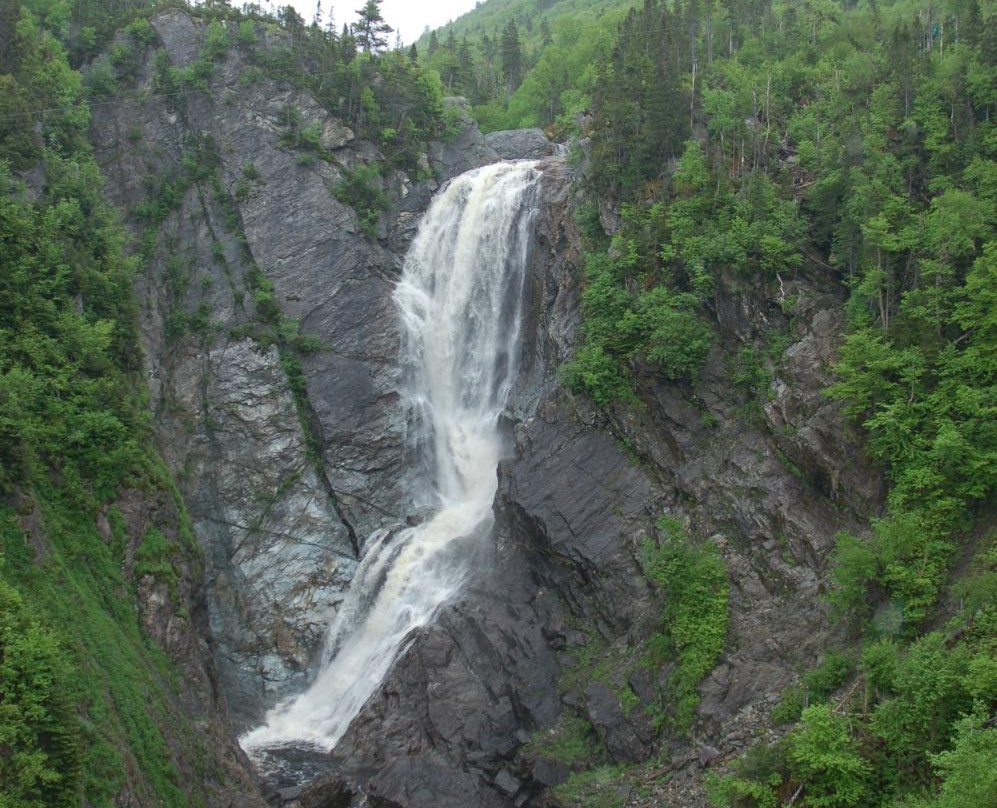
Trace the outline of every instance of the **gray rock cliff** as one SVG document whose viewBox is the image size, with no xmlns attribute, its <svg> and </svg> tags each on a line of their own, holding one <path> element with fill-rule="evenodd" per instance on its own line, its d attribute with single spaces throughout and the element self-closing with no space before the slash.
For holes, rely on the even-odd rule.
<svg viewBox="0 0 997 808">
<path fill-rule="evenodd" d="M 304 90 L 266 78 L 244 81 L 249 65 L 237 48 L 215 63 L 208 89 L 167 96 L 155 92 L 152 48 L 146 49 L 134 90 L 118 101 L 95 109 L 92 134 L 113 201 L 132 213 L 160 203 L 158 219 L 134 220 L 149 259 L 138 282 L 143 311 L 141 326 L 159 444 L 181 488 L 207 559 L 208 602 L 218 664 L 234 717 L 246 727 L 279 698 L 304 686 L 327 624 L 352 576 L 362 540 L 377 528 L 404 519 L 407 483 L 401 462 L 403 425 L 396 394 L 397 329 L 391 297 L 392 284 L 418 218 L 438 185 L 435 179 L 412 180 L 397 170 L 384 184 L 392 205 L 378 224 L 380 239 L 365 238 L 354 211 L 332 193 L 346 170 L 383 159 L 379 152 L 330 115 Z M 180 10 L 155 16 L 152 23 L 172 67 L 183 68 L 197 60 L 207 27 Z M 474 127 L 432 154 L 438 181 L 497 158 Z M 286 109 L 295 108 L 304 125 L 316 124 L 327 159 L 306 161 L 281 142 Z M 270 296 L 285 335 L 274 340 L 272 322 L 261 321 L 261 296 Z M 160 200 L 168 188 L 180 189 L 180 198 L 165 210 Z M 293 350 L 302 337 L 312 343 L 307 352 Z"/>
</svg>

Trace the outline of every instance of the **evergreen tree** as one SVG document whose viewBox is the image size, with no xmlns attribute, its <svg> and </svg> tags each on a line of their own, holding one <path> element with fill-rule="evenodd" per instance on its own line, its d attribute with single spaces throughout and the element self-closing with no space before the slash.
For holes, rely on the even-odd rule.
<svg viewBox="0 0 997 808">
<path fill-rule="evenodd" d="M 343 62 L 349 64 L 355 57 L 357 49 L 357 40 L 353 32 L 352 27 L 344 23 L 340 37 L 340 50 Z"/>
<path fill-rule="evenodd" d="M 541 34 L 542 43 L 545 47 L 553 43 L 553 38 L 549 24 L 546 18 L 542 18 L 540 30 Z"/>
<path fill-rule="evenodd" d="M 338 40 L 333 8 L 330 6 L 329 12 L 326 16 L 326 21 L 324 29 L 325 36 L 328 41 L 333 42 Z"/>
<path fill-rule="evenodd" d="M 518 87 L 522 80 L 523 62 L 523 57 L 518 28 L 514 20 L 510 20 L 503 31 L 501 41 L 502 69 L 506 84 L 506 91 L 509 95 Z"/>
<path fill-rule="evenodd" d="M 280 22 L 293 31 L 303 28 L 305 24 L 304 18 L 290 5 L 286 5 L 279 10 L 278 15 Z"/>
<path fill-rule="evenodd" d="M 9 0 L 9 2 L 0 3 L 0 75 L 13 73 L 16 65 L 16 26 L 21 14 L 21 8 L 19 0 Z"/>
<path fill-rule="evenodd" d="M 386 35 L 394 31 L 384 20 L 380 10 L 381 0 L 367 0 L 365 6 L 357 12 L 359 19 L 354 28 L 357 46 L 367 54 L 376 54 L 382 51 L 387 47 L 388 41 Z"/>
</svg>

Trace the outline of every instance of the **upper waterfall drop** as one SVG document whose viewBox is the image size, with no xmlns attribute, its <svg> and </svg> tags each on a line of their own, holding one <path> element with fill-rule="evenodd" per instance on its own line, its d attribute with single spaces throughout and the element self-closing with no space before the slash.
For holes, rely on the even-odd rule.
<svg viewBox="0 0 997 808">
<path fill-rule="evenodd" d="M 401 393 L 409 412 L 410 442 L 431 465 L 434 475 L 426 493 L 435 499 L 435 514 L 422 524 L 398 532 L 380 531 L 371 537 L 346 597 L 328 629 L 320 672 L 308 691 L 270 710 L 264 724 L 240 738 L 242 746 L 252 754 L 288 744 L 305 743 L 331 750 L 383 680 L 413 630 L 430 622 L 441 606 L 458 593 L 472 571 L 473 559 L 490 535 L 497 466 L 503 448 L 497 424 L 516 376 L 530 229 L 540 172 L 535 161 L 501 162 L 473 170 L 453 179 L 434 199 L 409 250 L 394 296 L 402 327 L 401 364 L 405 381 Z"/>
</svg>

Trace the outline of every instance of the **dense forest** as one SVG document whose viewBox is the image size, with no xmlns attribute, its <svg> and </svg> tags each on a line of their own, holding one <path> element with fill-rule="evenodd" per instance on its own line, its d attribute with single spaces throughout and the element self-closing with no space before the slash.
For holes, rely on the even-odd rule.
<svg viewBox="0 0 997 808">
<path fill-rule="evenodd" d="M 992 505 L 997 479 L 997 9 L 994 0 L 651 0 L 493 0 L 408 48 L 395 47 L 373 1 L 339 27 L 305 20 L 289 5 L 274 15 L 213 0 L 196 11 L 212 24 L 199 60 L 183 71 L 159 61 L 155 91 L 178 99 L 204 92 L 215 61 L 235 47 L 250 55 L 258 74 L 302 88 L 383 152 L 383 165 L 356 167 L 336 193 L 356 209 L 370 239 L 386 201 L 379 178 L 395 167 L 418 175 L 428 140 L 452 136 L 456 114 L 442 98 L 464 95 L 483 130 L 537 126 L 569 144 L 580 181 L 578 224 L 585 238 L 582 342 L 559 376 L 570 389 L 608 411 L 640 406 L 640 380 L 650 375 L 684 386 L 694 399 L 698 374 L 715 342 L 715 298 L 733 287 L 755 284 L 771 289 L 791 322 L 797 300 L 779 292 L 784 280 L 811 269 L 827 274 L 847 294 L 848 328 L 827 396 L 840 404 L 891 483 L 885 511 L 863 535 L 839 534 L 827 594 L 847 639 L 785 695 L 770 719 L 785 730 L 780 741 L 751 749 L 708 785 L 716 805 L 743 808 L 984 808 L 997 805 L 997 560 Z M 213 183 L 210 149 L 127 217 L 108 206 L 87 134 L 91 106 L 132 90 L 138 56 L 158 46 L 147 18 L 170 3 L 0 0 L 0 808 L 115 804 L 125 770 L 140 770 L 154 805 L 187 805 L 174 759 L 204 743 L 190 727 L 170 726 L 176 668 L 144 633 L 134 607 L 137 581 L 147 573 L 175 588 L 180 569 L 198 565 L 198 552 L 174 484 L 153 447 L 131 284 L 148 256 L 125 227 L 153 228 L 193 182 Z M 722 651 L 725 600 L 717 600 L 718 560 L 678 550 L 644 560 L 651 580 L 676 593 L 670 651 L 690 660 L 689 675 L 676 677 L 678 711 L 661 729 L 686 733 L 696 706 L 695 686 Z M 764 401 L 790 335 L 775 331 L 727 356 L 730 376 L 754 402 Z M 137 546 L 128 546 L 119 501 L 123 490 L 159 492 L 177 508 L 174 530 L 150 527 Z M 623 805 L 609 785 L 633 773 L 593 758 L 560 789 L 565 802 L 594 807 Z M 285 137 L 302 161 L 322 159 L 318 135 L 288 111 Z M 274 341 L 293 343 L 261 277 L 253 304 Z M 259 46 L 274 31 L 286 46 Z"/>
</svg>

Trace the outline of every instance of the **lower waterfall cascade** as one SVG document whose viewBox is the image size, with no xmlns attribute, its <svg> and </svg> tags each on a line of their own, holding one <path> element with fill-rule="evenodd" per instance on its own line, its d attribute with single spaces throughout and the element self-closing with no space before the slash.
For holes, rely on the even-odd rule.
<svg viewBox="0 0 997 808">
<path fill-rule="evenodd" d="M 303 746 L 322 751 L 332 750 L 403 652 L 412 631 L 431 622 L 439 609 L 463 589 L 490 537 L 497 468 L 503 448 L 498 423 L 516 377 L 530 232 L 540 174 L 536 160 L 490 164 L 456 177 L 436 195 L 409 250 L 393 296 L 401 322 L 402 399 L 407 410 L 408 438 L 414 457 L 429 464 L 424 491 L 414 491 L 414 499 L 432 501 L 432 515 L 418 525 L 397 530 L 381 529 L 368 538 L 355 578 L 327 631 L 319 673 L 306 691 L 275 706 L 261 725 L 240 738 L 242 748 L 259 761 L 275 748 Z"/>
</svg>

